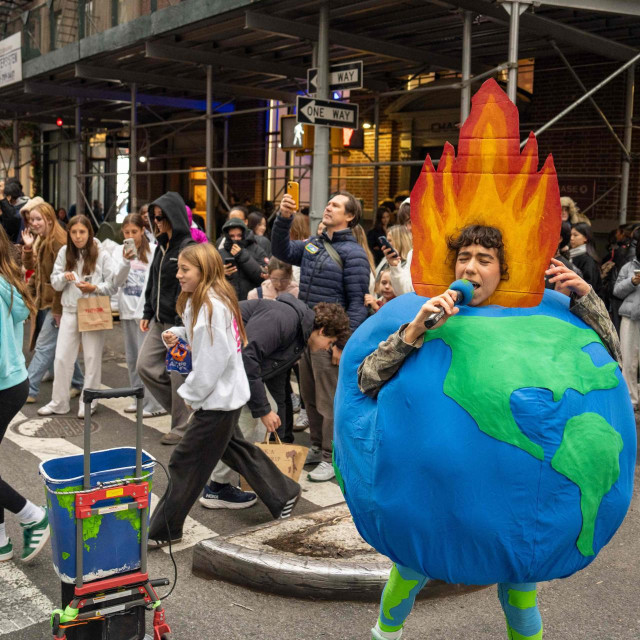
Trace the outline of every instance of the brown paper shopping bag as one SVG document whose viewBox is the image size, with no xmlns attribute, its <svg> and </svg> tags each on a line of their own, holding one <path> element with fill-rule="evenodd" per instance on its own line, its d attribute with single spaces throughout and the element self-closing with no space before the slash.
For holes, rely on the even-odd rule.
<svg viewBox="0 0 640 640">
<path fill-rule="evenodd" d="M 110 303 L 110 298 L 107 296 L 89 296 L 78 299 L 77 311 L 78 321 L 78 328 L 79 332 L 104 330 L 113 328 L 113 321 Z"/>
<path fill-rule="evenodd" d="M 277 433 L 272 434 L 277 438 L 275 443 L 269 442 L 270 433 L 266 432 L 265 439 L 262 443 L 254 443 L 267 455 L 283 474 L 298 482 L 308 453 L 308 448 L 300 445 L 282 443 L 277 434 Z M 244 491 L 251 490 L 245 479 L 241 476 L 241 487 Z"/>
</svg>

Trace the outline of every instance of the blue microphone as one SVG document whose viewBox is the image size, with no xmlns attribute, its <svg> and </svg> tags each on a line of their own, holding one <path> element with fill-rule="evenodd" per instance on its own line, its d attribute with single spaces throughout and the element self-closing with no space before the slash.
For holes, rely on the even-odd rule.
<svg viewBox="0 0 640 640">
<path fill-rule="evenodd" d="M 474 289 L 473 285 L 467 279 L 460 279 L 455 281 L 450 285 L 449 289 L 455 291 L 457 294 L 456 306 L 468 305 L 471 301 L 473 297 Z M 424 324 L 427 329 L 430 329 L 434 326 L 444 317 L 445 313 L 444 308 L 439 311 L 432 313 L 427 319 Z"/>
</svg>

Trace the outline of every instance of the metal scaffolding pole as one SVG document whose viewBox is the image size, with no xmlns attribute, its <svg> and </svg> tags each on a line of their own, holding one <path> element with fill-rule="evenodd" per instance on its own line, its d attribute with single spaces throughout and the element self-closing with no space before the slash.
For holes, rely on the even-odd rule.
<svg viewBox="0 0 640 640">
<path fill-rule="evenodd" d="M 229 132 L 229 118 L 227 117 L 224 121 L 223 155 L 223 166 L 225 169 L 228 167 L 228 154 Z M 224 199 L 228 201 L 229 200 L 228 191 L 228 174 L 226 170 L 225 170 L 223 174 L 223 189 Z"/>
<path fill-rule="evenodd" d="M 464 123 L 470 113 L 471 95 L 471 86 L 469 82 L 471 74 L 471 54 L 472 32 L 473 13 L 470 11 L 464 11 L 462 54 L 462 80 L 464 83 L 461 90 L 461 99 L 460 122 Z"/>
<path fill-rule="evenodd" d="M 513 2 L 508 2 L 503 5 L 510 15 L 509 36 L 508 61 L 509 65 L 507 94 L 511 101 L 516 105 L 518 81 L 518 60 L 519 38 L 519 28 L 521 5 L 517 0 Z"/>
<path fill-rule="evenodd" d="M 212 66 L 207 64 L 206 71 L 206 153 L 206 171 L 208 177 L 210 169 L 213 167 L 213 123 L 211 119 L 212 112 L 213 76 Z M 214 196 L 214 188 L 211 180 L 207 178 L 206 187 L 206 233 L 210 240 L 215 240 L 215 232 L 216 228 L 214 216 L 214 208 L 213 204 Z"/>
<path fill-rule="evenodd" d="M 316 229 L 328 201 L 329 189 L 329 151 L 330 129 L 325 126 L 315 126 L 315 134 L 312 181 L 311 186 L 311 203 L 310 220 L 311 228 Z M 318 74 L 316 82 L 317 86 L 316 98 L 324 100 L 329 98 L 329 9 L 327 3 L 323 3 L 319 10 L 319 21 L 317 49 L 317 62 Z"/>
<path fill-rule="evenodd" d="M 594 108 L 605 124 L 610 133 L 622 149 L 627 158 L 630 158 L 630 154 L 622 141 L 616 133 L 606 116 L 592 97 L 590 97 L 589 100 Z M 587 89 L 586 87 L 556 43 L 552 40 L 550 43 L 565 65 L 582 91 L 586 93 Z"/>
<path fill-rule="evenodd" d="M 625 116 L 624 144 L 627 154 L 623 158 L 620 197 L 619 224 L 625 224 L 627 220 L 627 212 L 629 185 L 633 120 L 635 80 L 635 65 L 632 65 L 627 72 Z"/>
<path fill-rule="evenodd" d="M 606 85 L 612 80 L 626 70 L 635 65 L 636 62 L 640 61 L 640 53 L 639 53 L 620 67 L 606 78 L 586 93 L 533 133 L 537 137 L 542 133 L 552 126 L 575 108 L 581 104 Z M 528 137 L 520 143 L 521 149 L 527 143 Z"/>
<path fill-rule="evenodd" d="M 76 103 L 75 114 L 75 128 L 76 150 L 76 167 L 77 171 L 76 182 L 76 214 L 85 214 L 85 205 L 83 184 L 85 171 L 84 160 L 84 153 L 82 139 L 81 110 L 80 100 L 78 99 Z"/>
<path fill-rule="evenodd" d="M 376 95 L 374 105 L 374 162 L 379 163 L 379 123 L 380 122 L 379 113 L 380 100 Z M 373 191 L 373 210 L 374 222 L 376 214 L 379 200 L 379 166 L 374 164 Z"/>
<path fill-rule="evenodd" d="M 19 133 L 19 122 L 16 115 L 13 121 L 13 145 L 14 167 L 14 177 L 19 179 L 20 175 L 20 156 Z"/>
<path fill-rule="evenodd" d="M 130 198 L 129 209 L 132 213 L 137 211 L 137 162 L 138 158 L 137 153 L 137 87 L 135 82 L 130 85 L 131 97 L 130 124 L 130 163 L 129 170 Z"/>
</svg>

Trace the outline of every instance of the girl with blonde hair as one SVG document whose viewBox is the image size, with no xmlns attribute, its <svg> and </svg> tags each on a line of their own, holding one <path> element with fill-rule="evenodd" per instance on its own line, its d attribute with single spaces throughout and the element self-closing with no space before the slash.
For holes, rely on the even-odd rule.
<svg viewBox="0 0 640 640">
<path fill-rule="evenodd" d="M 56 213 L 50 204 L 42 202 L 29 210 L 29 227 L 22 231 L 22 260 L 24 268 L 35 271 L 29 280 L 29 289 L 36 310 L 31 323 L 30 349 L 35 351 L 28 368 L 29 388 L 27 403 L 35 403 L 45 374 L 53 371 L 55 353 L 62 310 L 60 292 L 54 290 L 51 284 L 51 276 L 59 250 L 67 244 L 67 233 L 58 223 Z M 71 397 L 78 396 L 84 381 L 82 372 L 76 361 L 71 382 Z"/>
<path fill-rule="evenodd" d="M 181 541 L 184 522 L 219 459 L 245 477 L 276 518 L 289 513 L 300 495 L 291 496 L 289 481 L 259 448 L 243 439 L 237 425 L 241 410 L 250 398 L 249 383 L 245 372 L 241 351 L 247 340 L 239 304 L 233 286 L 226 280 L 222 258 L 211 243 L 186 246 L 179 255 L 177 276 L 181 289 L 176 308 L 184 326 L 175 326 L 163 332 L 162 339 L 169 350 L 180 343 L 191 352 L 192 369 L 178 392 L 193 413 L 182 438 L 171 456 L 169 466 L 172 483 L 172 492 L 164 495 L 154 513 L 149 528 L 150 545 L 158 547 Z"/>
</svg>

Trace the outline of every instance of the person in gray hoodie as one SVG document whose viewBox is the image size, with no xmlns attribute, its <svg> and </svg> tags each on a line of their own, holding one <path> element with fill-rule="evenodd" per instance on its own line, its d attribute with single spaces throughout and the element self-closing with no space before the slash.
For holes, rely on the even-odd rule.
<svg viewBox="0 0 640 640">
<path fill-rule="evenodd" d="M 612 295 L 623 300 L 618 311 L 621 319 L 620 330 L 620 336 L 622 356 L 622 372 L 629 389 L 630 397 L 635 410 L 638 410 L 638 371 L 640 350 L 640 253 L 636 247 L 635 258 L 621 267 Z"/>
</svg>

